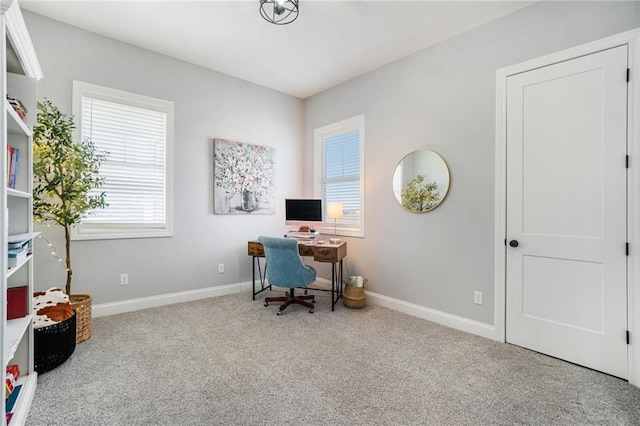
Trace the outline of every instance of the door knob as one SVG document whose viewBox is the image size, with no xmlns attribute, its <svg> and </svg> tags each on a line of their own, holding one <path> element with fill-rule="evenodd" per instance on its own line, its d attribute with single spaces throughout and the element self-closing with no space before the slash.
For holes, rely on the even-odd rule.
<svg viewBox="0 0 640 426">
<path fill-rule="evenodd" d="M 519 243 L 517 240 L 511 240 L 509 243 L 510 246 L 516 248 L 514 247 L 518 247 Z"/>
</svg>

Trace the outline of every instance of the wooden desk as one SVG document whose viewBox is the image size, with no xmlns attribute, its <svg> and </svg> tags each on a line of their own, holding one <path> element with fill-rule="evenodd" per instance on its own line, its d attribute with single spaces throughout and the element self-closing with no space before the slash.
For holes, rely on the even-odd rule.
<svg viewBox="0 0 640 426">
<path fill-rule="evenodd" d="M 339 244 L 316 244 L 298 243 L 300 255 L 304 257 L 313 257 L 314 261 L 332 264 L 332 286 L 331 290 L 332 308 L 333 312 L 335 304 L 342 297 L 343 289 L 343 260 L 346 256 L 347 252 L 347 243 L 343 242 Z M 253 263 L 252 278 L 253 289 L 252 290 L 253 300 L 255 300 L 255 296 L 263 291 L 271 288 L 270 284 L 265 287 L 267 266 L 265 263 L 263 272 L 259 259 L 265 257 L 263 245 L 258 241 L 248 241 L 248 255 L 252 256 Z M 256 266 L 257 265 L 261 289 L 256 292 Z M 324 290 L 320 289 L 308 288 L 308 290 Z"/>
</svg>

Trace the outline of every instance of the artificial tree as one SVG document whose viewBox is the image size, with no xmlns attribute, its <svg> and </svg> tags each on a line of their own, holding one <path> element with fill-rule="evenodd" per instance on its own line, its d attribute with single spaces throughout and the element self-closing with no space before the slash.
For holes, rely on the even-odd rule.
<svg viewBox="0 0 640 426">
<path fill-rule="evenodd" d="M 73 276 L 70 253 L 71 235 L 71 228 L 96 209 L 106 207 L 105 192 L 95 192 L 103 185 L 103 178 L 99 176 L 99 169 L 107 154 L 96 150 L 95 146 L 89 139 L 79 143 L 73 140 L 73 133 L 75 126 L 73 117 L 63 113 L 47 99 L 38 103 L 37 125 L 33 128 L 33 172 L 34 176 L 33 209 L 34 220 L 39 223 L 53 223 L 64 227 L 65 239 L 66 293 L 71 296 L 71 284 Z"/>
</svg>

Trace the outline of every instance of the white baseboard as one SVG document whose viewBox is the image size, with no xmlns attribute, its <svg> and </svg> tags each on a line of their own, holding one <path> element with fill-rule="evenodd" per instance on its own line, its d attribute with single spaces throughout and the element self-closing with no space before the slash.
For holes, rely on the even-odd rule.
<svg viewBox="0 0 640 426">
<path fill-rule="evenodd" d="M 95 305 L 92 306 L 92 317 L 99 317 L 129 312 L 156 307 L 243 292 L 251 292 L 252 281 L 239 283 L 194 290 L 161 295 Z M 496 340 L 496 332 L 494 326 L 446 313 L 372 292 L 366 291 L 367 298 L 370 303 L 389 308 L 403 313 L 457 329 L 484 337 Z M 330 280 L 318 279 L 320 286 L 330 288 Z"/>
<path fill-rule="evenodd" d="M 251 289 L 251 281 L 226 285 L 161 295 L 95 305 L 92 306 L 92 317 L 98 317 L 112 315 L 156 307 L 208 298 L 243 292 L 249 292 Z"/>
<path fill-rule="evenodd" d="M 491 339 L 496 340 L 496 332 L 494 326 L 432 309 L 368 291 L 364 291 L 367 297 L 367 301 L 377 305 L 382 306 L 413 316 L 463 331 Z"/>
</svg>

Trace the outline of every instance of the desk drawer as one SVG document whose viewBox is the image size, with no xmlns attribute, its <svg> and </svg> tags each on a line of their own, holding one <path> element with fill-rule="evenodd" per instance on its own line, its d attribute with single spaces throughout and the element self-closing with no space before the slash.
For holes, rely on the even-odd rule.
<svg viewBox="0 0 640 426">
<path fill-rule="evenodd" d="M 316 246 L 313 252 L 314 260 L 320 262 L 338 262 L 342 260 L 346 255 L 346 243 L 344 242 L 336 247 L 335 245 L 323 246 Z"/>
<path fill-rule="evenodd" d="M 264 257 L 264 249 L 261 243 L 257 241 L 249 241 L 248 244 L 248 254 L 249 256 L 260 257 Z"/>
<path fill-rule="evenodd" d="M 338 262 L 346 256 L 347 252 L 346 243 L 344 241 L 339 245 L 311 245 L 299 244 L 299 254 L 304 257 L 313 257 L 316 262 L 328 262 L 333 263 Z M 255 257 L 265 257 L 263 245 L 259 241 L 248 241 L 248 255 Z"/>
</svg>

